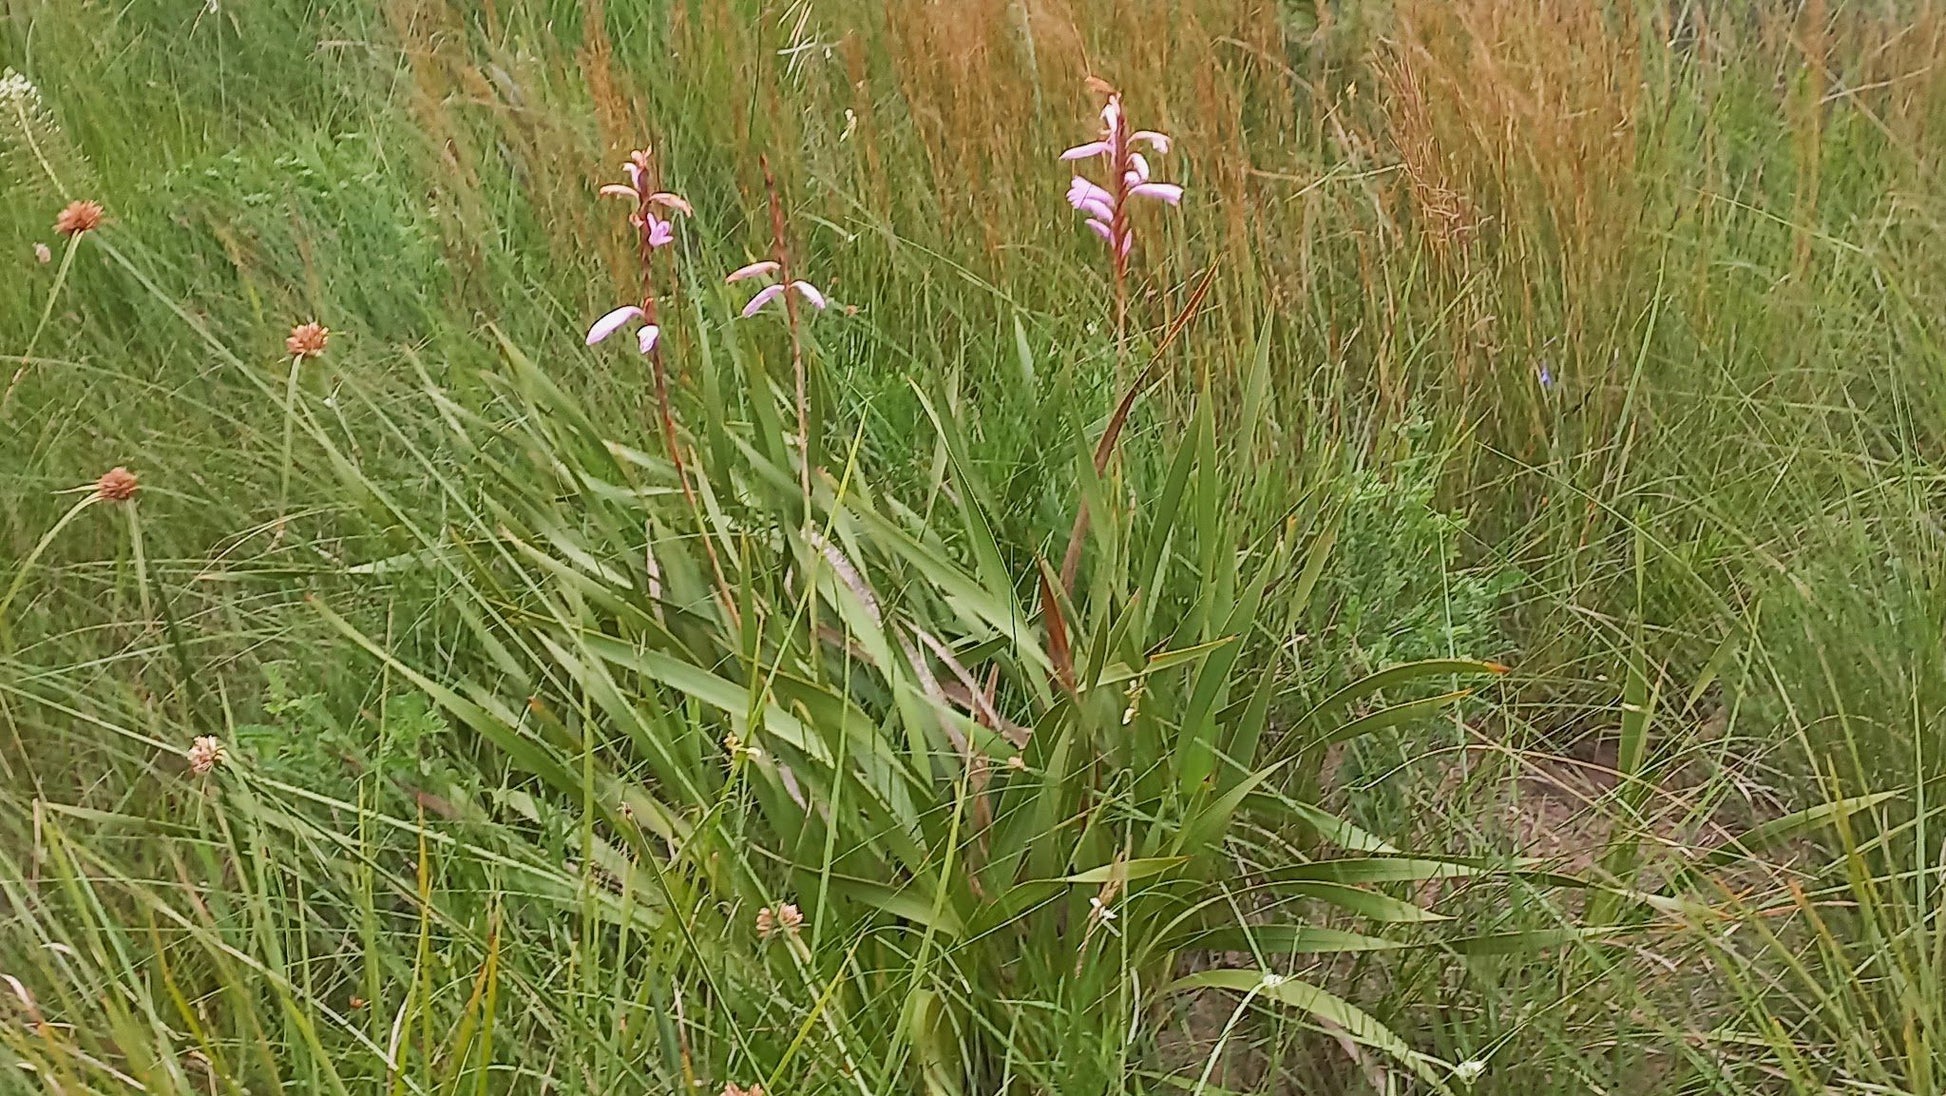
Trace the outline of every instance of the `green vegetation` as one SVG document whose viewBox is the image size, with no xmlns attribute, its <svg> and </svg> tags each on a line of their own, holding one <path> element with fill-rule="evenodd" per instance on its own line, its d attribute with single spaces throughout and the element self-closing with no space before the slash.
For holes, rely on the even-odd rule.
<svg viewBox="0 0 1946 1096">
<path fill-rule="evenodd" d="M 1925 5 L 1136 2 L 213 0 L 13 0 L 0 15 L 0 903 L 0 1092 L 444 1093 L 1717 1093 L 1946 1092 L 1946 551 L 1940 520 L 1946 431 L 1946 18 Z M 1187 196 L 1141 208 L 1123 299 L 1100 244 L 1062 200 L 1065 149 L 1096 134 L 1094 74 L 1121 87 L 1134 122 L 1174 136 L 1155 168 Z M 597 194 L 641 147 L 693 209 L 654 261 L 661 357 L 582 335 L 643 283 L 624 203 Z M 753 287 L 722 276 L 775 250 L 832 305 L 738 318 Z M 73 235 L 52 228 L 71 200 L 100 201 L 107 220 Z M 295 325 L 330 328 L 321 354 L 286 350 Z"/>
</svg>

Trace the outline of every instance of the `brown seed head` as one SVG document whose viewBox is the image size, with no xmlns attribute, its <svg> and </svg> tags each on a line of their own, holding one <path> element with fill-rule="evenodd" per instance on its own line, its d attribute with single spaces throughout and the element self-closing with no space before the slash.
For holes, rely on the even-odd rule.
<svg viewBox="0 0 1946 1096">
<path fill-rule="evenodd" d="M 104 210 L 100 203 L 90 200 L 76 200 L 69 203 L 57 216 L 54 227 L 59 234 L 71 237 L 97 228 L 103 222 Z"/>
<path fill-rule="evenodd" d="M 226 752 L 220 740 L 213 736 L 200 736 L 195 739 L 192 745 L 184 754 L 191 771 L 196 775 L 205 776 L 226 757 Z"/>
<path fill-rule="evenodd" d="M 117 503 L 132 500 L 139 489 L 139 483 L 135 475 L 125 467 L 117 466 L 101 476 L 97 483 L 96 494 L 104 501 Z"/>
<path fill-rule="evenodd" d="M 314 321 L 295 326 L 286 340 L 287 351 L 295 357 L 301 358 L 321 355 L 327 347 L 329 338 L 329 330 Z"/>
</svg>

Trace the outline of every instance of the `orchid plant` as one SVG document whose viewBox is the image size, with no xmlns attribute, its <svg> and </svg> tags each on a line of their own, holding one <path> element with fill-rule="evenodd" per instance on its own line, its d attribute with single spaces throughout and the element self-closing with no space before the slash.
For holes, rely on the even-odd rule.
<svg viewBox="0 0 1946 1096">
<path fill-rule="evenodd" d="M 791 344 L 799 436 L 802 448 L 801 481 L 808 517 L 811 495 L 810 477 L 813 457 L 806 372 L 800 336 L 798 298 L 821 311 L 829 304 L 822 291 L 809 282 L 793 277 L 787 240 L 788 236 L 783 209 L 774 177 L 766 157 L 762 162 L 767 193 L 772 232 L 772 258 L 748 264 L 726 275 L 726 285 L 753 278 L 775 278 L 772 282 L 757 292 L 741 309 L 740 315 L 745 318 L 754 316 L 772 301 L 782 300 Z"/>
<path fill-rule="evenodd" d="M 1066 163 L 1105 159 L 1108 176 L 1106 187 L 1080 174 L 1073 175 L 1067 196 L 1069 205 L 1086 216 L 1085 225 L 1109 246 L 1115 297 L 1115 334 L 1118 370 L 1126 377 L 1128 348 L 1126 339 L 1129 259 L 1134 246 L 1133 199 L 1149 199 L 1178 207 L 1185 191 L 1181 185 L 1153 180 L 1149 159 L 1137 146 L 1145 146 L 1151 155 L 1167 155 L 1173 143 L 1169 135 L 1153 130 L 1130 130 L 1122 94 L 1106 81 L 1090 76 L 1087 87 L 1106 98 L 1100 114 L 1102 128 L 1097 139 L 1066 149 L 1059 158 Z M 1072 592 L 1090 516 L 1085 501 L 1078 510 L 1060 572 L 1062 587 Z M 1097 473 L 1102 471 L 1119 427 L 1111 427 L 1098 448 L 1095 461 Z M 1136 378 L 1122 406 L 1123 413 L 1148 376 Z"/>
<path fill-rule="evenodd" d="M 1130 198 L 1158 200 L 1173 207 L 1180 204 L 1184 191 L 1180 185 L 1152 180 L 1151 164 L 1137 146 L 1145 146 L 1155 155 L 1167 155 L 1173 142 L 1166 134 L 1151 130 L 1130 130 L 1121 93 L 1101 79 L 1089 77 L 1088 86 L 1107 98 L 1101 112 L 1102 130 L 1098 139 L 1064 150 L 1060 158 L 1068 163 L 1103 158 L 1109 173 L 1106 187 L 1079 174 L 1073 176 L 1067 196 L 1070 206 L 1088 217 L 1084 224 L 1109 246 L 1117 303 L 1117 342 L 1121 343 L 1126 317 L 1126 285 L 1129 257 L 1135 243 Z"/>
</svg>

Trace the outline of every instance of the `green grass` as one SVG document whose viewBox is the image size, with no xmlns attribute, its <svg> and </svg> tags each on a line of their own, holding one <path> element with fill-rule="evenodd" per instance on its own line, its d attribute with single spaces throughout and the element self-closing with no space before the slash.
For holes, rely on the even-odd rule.
<svg viewBox="0 0 1946 1096">
<path fill-rule="evenodd" d="M 1946 22 L 1929 9 L 1652 5 L 1534 12 L 1495 0 L 1311 6 L 797 2 L 103 4 L 67 0 L 0 7 L 0 64 L 22 73 L 0 104 L 0 364 L 0 532 L 0 1090 L 202 1092 L 1043 1092 L 1942 1092 L 1946 1026 L 1942 477 L 1946 206 L 1938 187 Z M 1123 349 L 1101 250 L 1062 201 L 1061 149 L 1092 134 L 1091 69 L 1125 87 L 1137 119 L 1177 137 L 1158 172 L 1189 187 L 1181 211 L 1144 211 Z M 621 213 L 594 192 L 642 144 L 695 208 L 662 270 L 664 346 L 687 476 L 671 464 L 648 364 L 622 345 L 582 346 L 587 324 L 639 285 Z M 797 266 L 836 302 L 806 323 L 807 402 L 796 400 L 788 331 L 719 276 L 772 248 L 762 156 L 774 171 Z M 101 200 L 110 221 L 68 245 L 49 225 L 70 198 Z M 282 339 L 309 319 L 332 328 L 328 352 L 293 369 Z M 97 477 L 121 464 L 142 481 L 134 502 L 89 501 Z M 1095 452 L 1136 374 L 1152 379 L 1099 464 Z M 1081 509 L 1091 517 L 1071 588 L 1059 574 Z M 208 734 L 227 757 L 198 777 L 183 752 Z M 756 917 L 789 903 L 805 923 L 765 938 Z M 808 478 L 794 441 L 800 408 L 815 425 Z"/>
</svg>

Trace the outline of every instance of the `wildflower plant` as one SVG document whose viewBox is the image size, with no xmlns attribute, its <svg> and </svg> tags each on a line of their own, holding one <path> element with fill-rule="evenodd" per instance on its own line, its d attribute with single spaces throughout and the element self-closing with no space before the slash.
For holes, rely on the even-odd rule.
<svg viewBox="0 0 1946 1096">
<path fill-rule="evenodd" d="M 769 303 L 781 300 L 790 338 L 799 440 L 802 447 L 801 486 L 808 509 L 811 495 L 810 475 L 814 459 L 808 400 L 808 389 L 797 302 L 799 298 L 819 310 L 826 309 L 828 302 L 822 291 L 809 282 L 795 277 L 792 266 L 785 218 L 774 176 L 766 157 L 762 162 L 767 192 L 772 234 L 772 258 L 748 264 L 730 273 L 725 280 L 727 285 L 753 278 L 774 278 L 742 307 L 740 315 L 745 318 L 753 317 Z"/>
<path fill-rule="evenodd" d="M 105 219 L 105 209 L 98 201 L 78 199 L 70 202 L 57 214 L 52 226 L 55 233 L 66 239 L 66 245 L 40 318 L 21 355 L 21 363 L 12 376 L 4 392 L 0 392 L 0 413 L 10 406 L 15 391 L 31 370 L 37 346 L 49 323 L 83 237 L 101 227 Z M 11 70 L 7 70 L 6 79 L 0 82 L 0 99 L 21 102 L 23 93 L 11 86 L 12 82 L 25 80 Z M 36 244 L 37 259 L 44 264 L 52 259 L 51 251 L 43 244 Z M 32 91 L 32 84 L 25 84 L 27 90 Z"/>
<path fill-rule="evenodd" d="M 285 348 L 291 359 L 286 379 L 282 460 L 282 477 L 280 483 L 279 528 L 287 515 L 296 416 L 296 403 L 302 367 L 305 360 L 322 356 L 328 347 L 330 330 L 314 320 L 293 326 L 285 341 Z"/>
<path fill-rule="evenodd" d="M 127 467 L 118 465 L 92 481 L 65 492 L 80 495 L 77 501 L 47 530 L 22 559 L 0 598 L 0 651 L 10 644 L 10 609 L 39 560 L 67 527 L 94 505 L 108 505 L 124 511 L 128 522 L 131 546 L 145 617 L 151 607 L 146 558 L 136 502 L 141 486 L 138 477 Z"/>
</svg>

